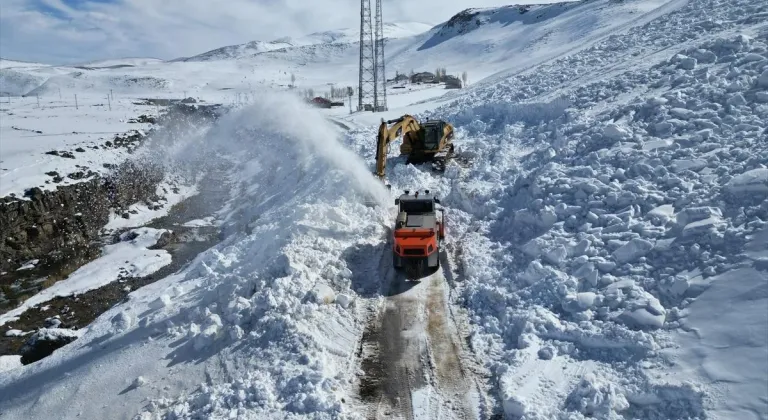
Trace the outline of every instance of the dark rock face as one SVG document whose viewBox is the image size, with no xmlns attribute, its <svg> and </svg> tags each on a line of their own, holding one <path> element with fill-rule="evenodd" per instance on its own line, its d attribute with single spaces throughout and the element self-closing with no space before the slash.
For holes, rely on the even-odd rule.
<svg viewBox="0 0 768 420">
<path fill-rule="evenodd" d="M 56 350 L 77 339 L 79 335 L 77 331 L 63 328 L 52 327 L 54 328 L 42 328 L 33 333 L 20 349 L 21 359 L 21 363 L 26 365 L 42 359 L 50 355 Z"/>
<path fill-rule="evenodd" d="M 49 265 L 87 253 L 97 243 L 101 229 L 109 220 L 110 208 L 130 219 L 128 206 L 142 201 L 149 205 L 157 199 L 157 187 L 164 175 L 164 168 L 130 158 L 119 165 L 104 164 L 105 168 L 110 169 L 110 176 L 102 176 L 84 166 L 78 171 L 65 175 L 52 171 L 48 173 L 56 184 L 66 178 L 81 181 L 73 185 L 62 185 L 51 191 L 44 191 L 37 187 L 26 190 L 23 198 L 11 196 L 0 198 L 0 272 L 9 272 L 21 266 L 26 261 L 38 259 L 41 266 Z M 157 122 L 160 130 L 171 131 L 189 124 L 211 123 L 219 117 L 224 110 L 219 104 L 204 105 L 188 100 L 183 103 L 168 101 L 168 111 L 159 118 L 140 116 L 140 120 Z M 151 136 L 140 131 L 133 130 L 104 143 L 101 148 L 125 148 L 130 154 L 139 147 Z M 53 150 L 45 153 L 67 158 L 74 158 L 73 152 Z"/>
<path fill-rule="evenodd" d="M 26 261 L 36 259 L 47 262 L 77 250 L 88 248 L 89 244 L 97 240 L 101 229 L 109 220 L 110 208 L 123 209 L 134 203 L 155 195 L 156 189 L 164 174 L 160 167 L 142 166 L 130 160 L 117 167 L 109 178 L 91 174 L 92 178 L 73 185 L 60 186 L 55 191 L 44 191 L 39 188 L 28 189 L 25 193 L 26 200 L 10 197 L 0 198 L 0 231 L 4 232 L 0 243 L 0 271 L 13 271 Z"/>
</svg>

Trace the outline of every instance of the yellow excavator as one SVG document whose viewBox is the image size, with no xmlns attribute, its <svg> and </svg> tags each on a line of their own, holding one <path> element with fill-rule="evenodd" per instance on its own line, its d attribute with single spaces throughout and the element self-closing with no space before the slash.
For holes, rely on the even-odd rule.
<svg viewBox="0 0 768 420">
<path fill-rule="evenodd" d="M 376 175 L 382 180 L 385 176 L 386 159 L 389 148 L 389 144 L 401 135 L 403 139 L 400 149 L 401 156 L 407 156 L 406 164 L 411 163 L 421 163 L 431 161 L 435 170 L 441 171 L 445 170 L 445 162 L 454 156 L 454 147 L 453 142 L 454 130 L 452 125 L 442 120 L 429 120 L 420 124 L 412 115 L 403 115 L 402 117 L 388 121 L 382 120 L 378 133 L 376 155 Z"/>
</svg>

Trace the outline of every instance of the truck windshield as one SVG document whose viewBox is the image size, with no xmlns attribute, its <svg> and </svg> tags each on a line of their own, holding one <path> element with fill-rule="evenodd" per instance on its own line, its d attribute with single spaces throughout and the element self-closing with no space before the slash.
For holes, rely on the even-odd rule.
<svg viewBox="0 0 768 420">
<path fill-rule="evenodd" d="M 425 213 L 429 213 L 433 211 L 433 204 L 431 200 L 409 200 L 405 201 L 400 201 L 400 211 L 405 212 L 410 214 Z"/>
</svg>

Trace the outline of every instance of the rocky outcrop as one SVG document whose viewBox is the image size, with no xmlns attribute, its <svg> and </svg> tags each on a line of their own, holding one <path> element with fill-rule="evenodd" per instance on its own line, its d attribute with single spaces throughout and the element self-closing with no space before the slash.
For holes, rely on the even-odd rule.
<svg viewBox="0 0 768 420">
<path fill-rule="evenodd" d="M 82 260 L 84 255 L 98 256 L 100 232 L 109 220 L 110 210 L 123 211 L 136 202 L 155 203 L 160 198 L 156 195 L 157 187 L 164 176 L 164 168 L 143 161 L 130 159 L 118 165 L 104 164 L 110 171 L 110 175 L 104 176 L 88 169 L 65 176 L 81 181 L 75 184 L 59 186 L 50 192 L 36 187 L 26 190 L 23 199 L 14 196 L 0 198 L 0 232 L 4 233 L 0 239 L 0 272 L 11 272 L 31 260 L 39 260 L 37 266 L 42 267 L 56 265 L 65 260 L 75 259 Z M 219 104 L 202 105 L 189 98 L 182 101 L 169 101 L 166 112 L 158 118 L 150 118 L 157 124 L 148 134 L 135 130 L 115 137 L 101 146 L 105 148 L 125 148 L 130 154 L 157 133 L 161 137 L 168 137 L 167 131 L 174 132 L 192 124 L 205 124 L 217 119 L 223 111 Z M 75 157 L 72 152 L 52 151 L 47 153 L 65 157 Z M 50 171 L 54 183 L 60 182 L 64 175 Z M 149 117 L 141 116 L 136 121 L 149 121 Z"/>
<path fill-rule="evenodd" d="M 26 365 L 42 359 L 48 356 L 58 349 L 68 344 L 81 336 L 83 331 L 64 328 L 59 318 L 50 318 L 46 320 L 44 327 L 39 329 L 30 336 L 24 343 L 20 350 L 21 359 L 21 363 Z"/>
<path fill-rule="evenodd" d="M 61 186 L 52 191 L 44 191 L 37 187 L 26 190 L 24 198 L 6 197 L 0 199 L 0 231 L 4 232 L 0 245 L 0 271 L 5 272 L 14 270 L 28 260 L 39 259 L 43 266 L 85 250 L 99 238 L 100 231 L 109 220 L 110 209 L 125 209 L 131 204 L 145 200 L 156 201 L 155 193 L 158 184 L 163 178 L 163 171 L 159 167 L 140 165 L 131 161 L 127 161 L 115 168 L 110 176 L 105 177 L 94 175 L 89 179 L 76 184 Z"/>
</svg>

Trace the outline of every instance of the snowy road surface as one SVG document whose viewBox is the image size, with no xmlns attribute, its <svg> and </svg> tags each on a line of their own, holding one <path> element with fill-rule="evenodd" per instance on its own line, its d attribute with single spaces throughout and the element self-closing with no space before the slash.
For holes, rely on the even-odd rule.
<svg viewBox="0 0 768 420">
<path fill-rule="evenodd" d="M 473 360 L 465 357 L 461 338 L 454 323 L 453 314 L 446 298 L 448 288 L 443 272 L 449 259 L 443 251 L 443 267 L 423 278 L 411 279 L 387 266 L 392 258 L 391 248 L 382 253 L 383 299 L 377 298 L 361 340 L 357 357 L 360 371 L 356 383 L 357 396 L 368 418 L 400 418 L 413 420 L 450 419 L 465 420 L 483 418 L 478 411 L 478 391 L 475 377 L 466 365 Z"/>
</svg>

